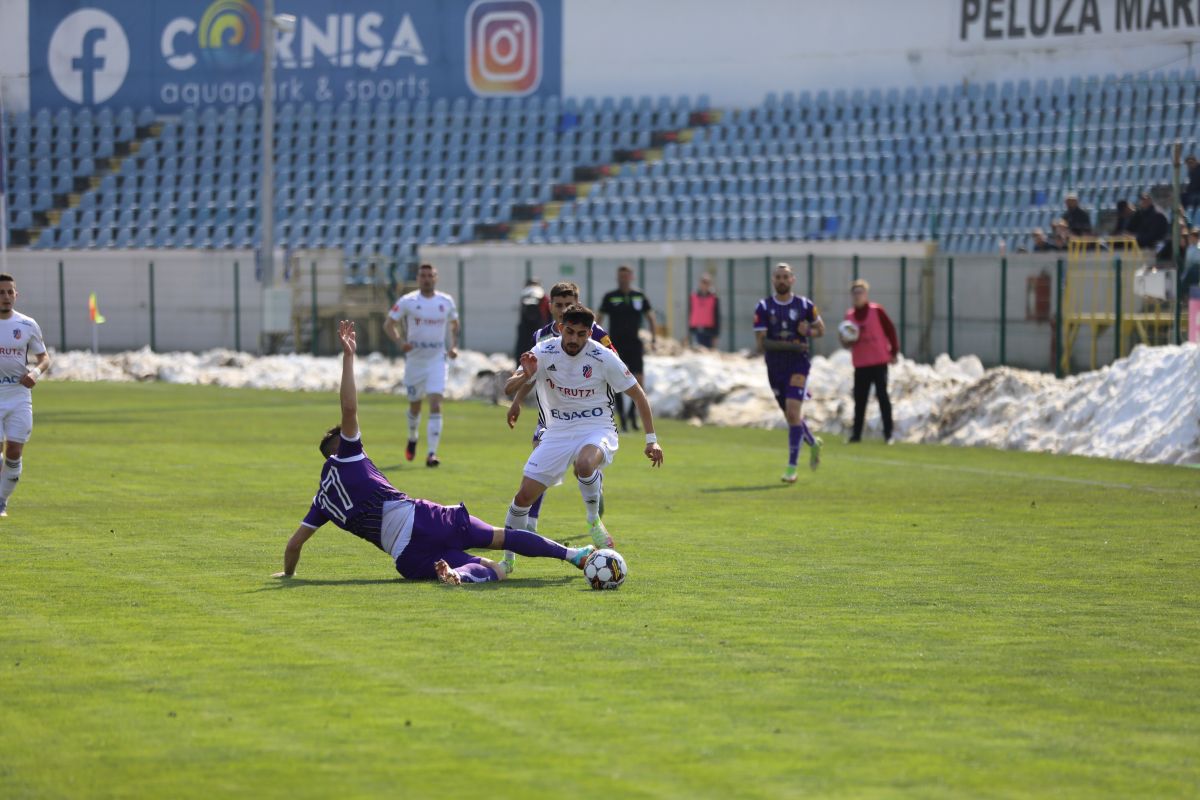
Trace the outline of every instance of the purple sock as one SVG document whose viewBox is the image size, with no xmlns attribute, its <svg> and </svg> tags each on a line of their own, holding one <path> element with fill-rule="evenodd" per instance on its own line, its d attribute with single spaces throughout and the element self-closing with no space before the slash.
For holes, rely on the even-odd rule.
<svg viewBox="0 0 1200 800">
<path fill-rule="evenodd" d="M 800 445 L 803 435 L 803 423 L 796 425 L 789 426 L 788 432 L 789 448 L 789 466 L 795 466 L 797 463 Z"/>
<path fill-rule="evenodd" d="M 520 555 L 535 557 L 555 558 L 561 560 L 565 560 L 567 555 L 567 549 L 562 545 L 532 532 L 510 528 L 505 528 L 504 548 Z"/>
<path fill-rule="evenodd" d="M 529 510 L 528 516 L 531 521 L 536 521 L 540 516 L 540 511 L 545 494 L 543 493 L 534 501 Z"/>
<path fill-rule="evenodd" d="M 799 427 L 801 428 L 803 441 L 810 446 L 815 446 L 815 439 L 807 425 L 806 420 L 802 420 Z"/>
<path fill-rule="evenodd" d="M 500 579 L 491 568 L 483 564 L 473 563 L 469 563 L 454 569 L 464 583 L 481 583 L 498 581 Z"/>
</svg>

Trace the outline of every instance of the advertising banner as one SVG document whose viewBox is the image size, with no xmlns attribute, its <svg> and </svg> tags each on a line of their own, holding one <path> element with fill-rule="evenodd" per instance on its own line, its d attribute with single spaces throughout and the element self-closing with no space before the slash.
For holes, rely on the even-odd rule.
<svg viewBox="0 0 1200 800">
<path fill-rule="evenodd" d="M 276 95 L 279 102 L 343 102 L 561 94 L 562 73 L 562 0 L 276 0 L 275 14 L 295 16 L 295 25 L 283 31 L 263 20 L 261 0 L 39 0 L 29 20 L 30 93 L 31 107 L 148 106 L 165 113 L 212 105 L 239 105 L 258 102 L 261 88 L 263 37 L 274 34 Z"/>
<path fill-rule="evenodd" d="M 1109 42 L 1114 46 L 1153 42 L 1194 41 L 1200 24 L 1200 4 L 1194 0 L 958 0 L 954 48 L 961 52 L 979 52 L 980 48 L 1018 49 L 1075 46 L 1086 40 Z"/>
</svg>

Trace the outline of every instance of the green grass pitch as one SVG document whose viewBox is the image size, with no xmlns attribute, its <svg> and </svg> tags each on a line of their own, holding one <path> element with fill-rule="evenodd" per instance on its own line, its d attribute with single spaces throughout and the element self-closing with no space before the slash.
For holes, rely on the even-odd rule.
<svg viewBox="0 0 1200 800">
<path fill-rule="evenodd" d="M 418 797 L 1185 797 L 1200 791 L 1200 471 L 989 450 L 827 443 L 825 465 L 790 488 L 780 485 L 785 433 L 659 425 L 667 464 L 653 471 L 628 437 L 607 477 L 607 522 L 631 570 L 621 591 L 592 592 L 573 568 L 525 558 L 507 583 L 459 589 L 401 581 L 384 555 L 329 525 L 308 542 L 295 581 L 275 581 L 284 545 L 313 495 L 320 464 L 315 442 L 337 416 L 336 396 L 151 385 L 47 384 L 35 390 L 35 428 L 20 486 L 0 527 L 0 796 L 7 798 Z M 398 397 L 365 396 L 360 413 L 368 452 L 400 489 L 501 522 L 526 456 L 531 414 L 509 432 L 502 409 L 471 402 L 448 405 L 440 470 L 403 462 L 404 409 Z M 582 504 L 570 482 L 548 496 L 541 532 L 582 541 Z"/>
</svg>

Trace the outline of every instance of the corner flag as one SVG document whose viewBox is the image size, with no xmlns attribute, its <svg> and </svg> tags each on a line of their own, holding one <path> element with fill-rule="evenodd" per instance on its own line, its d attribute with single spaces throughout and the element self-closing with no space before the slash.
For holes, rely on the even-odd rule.
<svg viewBox="0 0 1200 800">
<path fill-rule="evenodd" d="M 88 304 L 89 316 L 89 320 L 94 324 L 103 324 L 105 321 L 105 317 L 99 313 L 96 295 L 93 291 L 89 296 Z"/>
</svg>

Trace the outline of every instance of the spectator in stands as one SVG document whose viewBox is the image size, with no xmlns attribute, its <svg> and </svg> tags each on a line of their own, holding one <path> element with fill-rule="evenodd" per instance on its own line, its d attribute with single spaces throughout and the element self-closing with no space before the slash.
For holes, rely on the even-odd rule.
<svg viewBox="0 0 1200 800">
<path fill-rule="evenodd" d="M 534 343 L 534 337 L 538 330 L 549 321 L 549 307 L 545 291 L 538 278 L 529 278 L 521 292 L 518 328 L 515 350 L 515 358 L 519 361 L 521 354 L 529 350 Z"/>
<path fill-rule="evenodd" d="M 1040 253 L 1041 252 L 1051 252 L 1059 250 L 1046 236 L 1045 231 L 1041 228 L 1035 228 L 1032 233 L 1032 245 L 1028 252 Z"/>
<path fill-rule="evenodd" d="M 1132 235 L 1128 226 L 1134 214 L 1134 210 L 1127 200 L 1122 199 L 1117 201 L 1116 208 L 1116 217 L 1110 235 L 1114 236 L 1125 235 Z"/>
<path fill-rule="evenodd" d="M 1074 192 L 1068 192 L 1065 197 L 1065 203 L 1066 209 L 1063 216 L 1072 236 L 1083 236 L 1092 234 L 1092 228 L 1090 216 L 1079 204 L 1078 195 Z"/>
<path fill-rule="evenodd" d="M 1176 265 L 1176 249 L 1168 237 L 1156 254 L 1155 261 L 1163 268 L 1168 268 Z M 1185 218 L 1181 217 L 1182 221 L 1179 233 L 1179 250 L 1186 257 L 1191 248 L 1191 238 L 1190 231 Z"/>
<path fill-rule="evenodd" d="M 1187 182 L 1181 194 L 1181 204 L 1187 208 L 1194 208 L 1200 205 L 1200 163 L 1194 155 L 1188 155 L 1185 162 L 1187 173 Z"/>
<path fill-rule="evenodd" d="M 1071 232 L 1064 218 L 1056 218 L 1052 224 L 1053 235 L 1051 239 L 1052 249 L 1058 251 L 1064 251 L 1068 250 L 1071 237 Z"/>
<path fill-rule="evenodd" d="M 689 341 L 693 344 L 706 348 L 712 348 L 720 330 L 720 312 L 719 299 L 712 291 L 712 277 L 706 273 L 700 277 L 697 289 L 689 297 Z"/>
<path fill-rule="evenodd" d="M 1139 247 L 1145 250 L 1155 250 L 1162 241 L 1168 237 L 1170 228 L 1167 218 L 1155 205 L 1149 193 L 1143 192 L 1139 199 L 1139 208 L 1132 216 L 1127 225 L 1127 230 L 1136 237 Z"/>
</svg>

